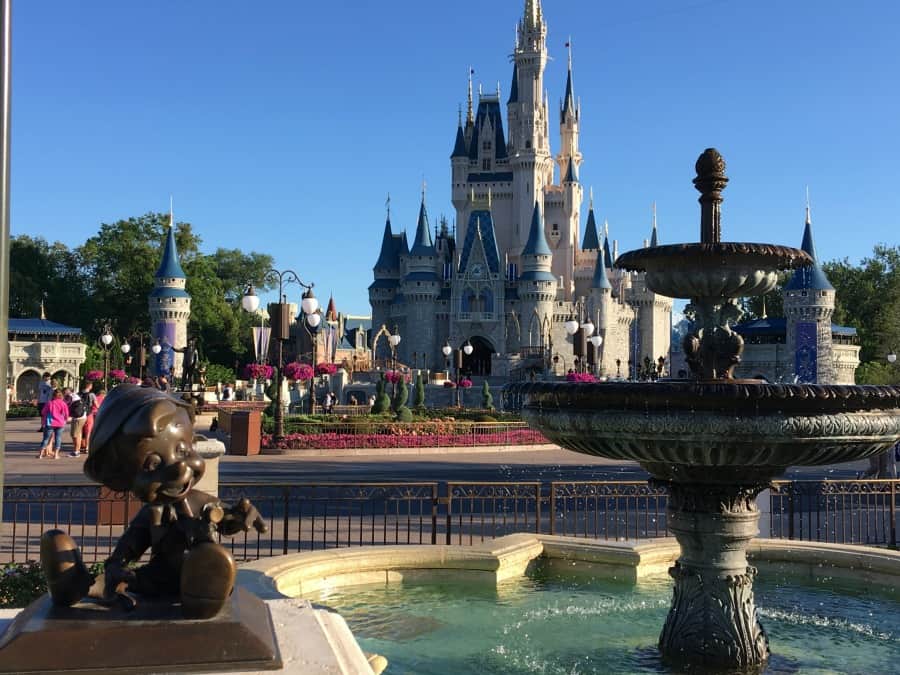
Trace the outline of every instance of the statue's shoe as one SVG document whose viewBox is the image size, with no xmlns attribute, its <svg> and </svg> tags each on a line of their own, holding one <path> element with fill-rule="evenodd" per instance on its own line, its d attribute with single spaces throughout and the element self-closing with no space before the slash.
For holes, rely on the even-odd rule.
<svg viewBox="0 0 900 675">
<path fill-rule="evenodd" d="M 77 544 L 67 533 L 57 529 L 44 532 L 40 541 L 40 561 L 42 570 L 47 580 L 50 595 L 54 603 L 63 606 L 72 606 L 87 595 L 94 579 L 83 562 Z"/>
<path fill-rule="evenodd" d="M 219 544 L 209 542 L 199 544 L 188 551 L 182 566 L 180 587 L 183 613 L 186 619 L 203 619 L 212 618 L 222 609 L 231 593 L 235 582 L 236 574 L 236 564 L 230 553 Z"/>
</svg>

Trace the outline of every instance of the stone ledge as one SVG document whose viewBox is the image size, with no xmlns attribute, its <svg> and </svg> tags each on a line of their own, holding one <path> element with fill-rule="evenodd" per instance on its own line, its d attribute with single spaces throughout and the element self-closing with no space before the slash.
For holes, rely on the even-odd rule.
<svg viewBox="0 0 900 675">
<path fill-rule="evenodd" d="M 391 456 L 424 456 L 458 454 L 473 454 L 494 453 L 503 454 L 519 452 L 534 452 L 558 450 L 559 446 L 552 444 L 542 444 L 538 445 L 463 446 L 440 447 L 386 448 L 292 449 L 262 448 L 261 455 L 324 457 Z"/>
</svg>

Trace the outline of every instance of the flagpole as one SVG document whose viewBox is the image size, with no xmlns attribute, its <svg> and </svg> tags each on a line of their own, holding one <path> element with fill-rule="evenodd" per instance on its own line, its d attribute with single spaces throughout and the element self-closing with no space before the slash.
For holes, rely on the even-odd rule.
<svg viewBox="0 0 900 675">
<path fill-rule="evenodd" d="M 0 334 L 3 338 L 0 342 L 0 406 L 2 414 L 0 421 L 0 511 L 2 511 L 2 499 L 5 456 L 5 425 L 7 398 L 7 378 L 9 366 L 8 318 L 9 308 L 10 214 L 10 144 L 11 112 L 11 8 L 12 0 L 0 0 Z"/>
</svg>

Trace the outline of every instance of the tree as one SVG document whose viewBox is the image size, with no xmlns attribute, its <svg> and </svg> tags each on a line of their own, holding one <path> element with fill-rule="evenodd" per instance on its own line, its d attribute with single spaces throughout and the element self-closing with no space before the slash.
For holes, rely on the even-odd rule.
<svg viewBox="0 0 900 675">
<path fill-rule="evenodd" d="M 379 379 L 376 385 L 376 397 L 375 402 L 371 410 L 371 414 L 385 414 L 391 410 L 391 402 L 389 397 L 385 390 L 386 386 L 384 373 L 383 372 L 379 374 Z"/>
<path fill-rule="evenodd" d="M 86 329 L 91 325 L 90 302 L 86 302 L 86 294 L 77 256 L 62 243 L 49 244 L 45 239 L 22 235 L 13 238 L 10 243 L 10 316 L 22 318 L 39 317 L 42 299 L 47 318 L 57 322 Z"/>
<path fill-rule="evenodd" d="M 395 412 L 401 407 L 405 407 L 407 404 L 409 396 L 409 391 L 405 376 L 401 373 L 397 373 L 399 376 L 399 380 L 396 386 L 396 392 L 392 407 Z"/>
</svg>

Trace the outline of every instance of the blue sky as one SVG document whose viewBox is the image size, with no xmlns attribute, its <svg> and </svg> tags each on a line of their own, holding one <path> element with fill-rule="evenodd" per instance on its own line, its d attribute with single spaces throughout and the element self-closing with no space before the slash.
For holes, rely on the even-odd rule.
<svg viewBox="0 0 900 675">
<path fill-rule="evenodd" d="M 325 295 L 333 290 L 340 311 L 368 312 L 367 288 L 383 229 L 385 196 L 390 191 L 394 227 L 414 231 L 423 175 L 431 219 L 453 214 L 449 199 L 449 158 L 470 64 L 486 90 L 508 92 L 511 70 L 508 58 L 524 0 L 439 2 L 336 0 L 329 2 L 207 0 L 142 2 L 19 0 L 14 7 L 12 230 L 76 245 L 96 232 L 100 223 L 167 208 L 173 194 L 177 219 L 191 221 L 208 251 L 220 246 L 272 253 L 280 268 L 293 268 Z M 806 185 L 810 190 L 819 256 L 860 260 L 879 242 L 895 245 L 900 221 L 900 49 L 897 45 L 900 3 L 869 0 L 655 0 L 625 3 L 543 0 L 552 60 L 545 79 L 551 98 L 553 151 L 558 150 L 556 109 L 565 83 L 565 43 L 570 34 L 574 44 L 575 88 L 582 101 L 582 183 L 595 189 L 595 209 L 623 250 L 639 246 L 649 232 L 651 203 L 657 201 L 661 242 L 694 241 L 699 236 L 699 208 L 691 182 L 694 160 L 705 147 L 716 146 L 725 156 L 731 183 L 725 193 L 723 238 L 800 245 Z"/>
</svg>

